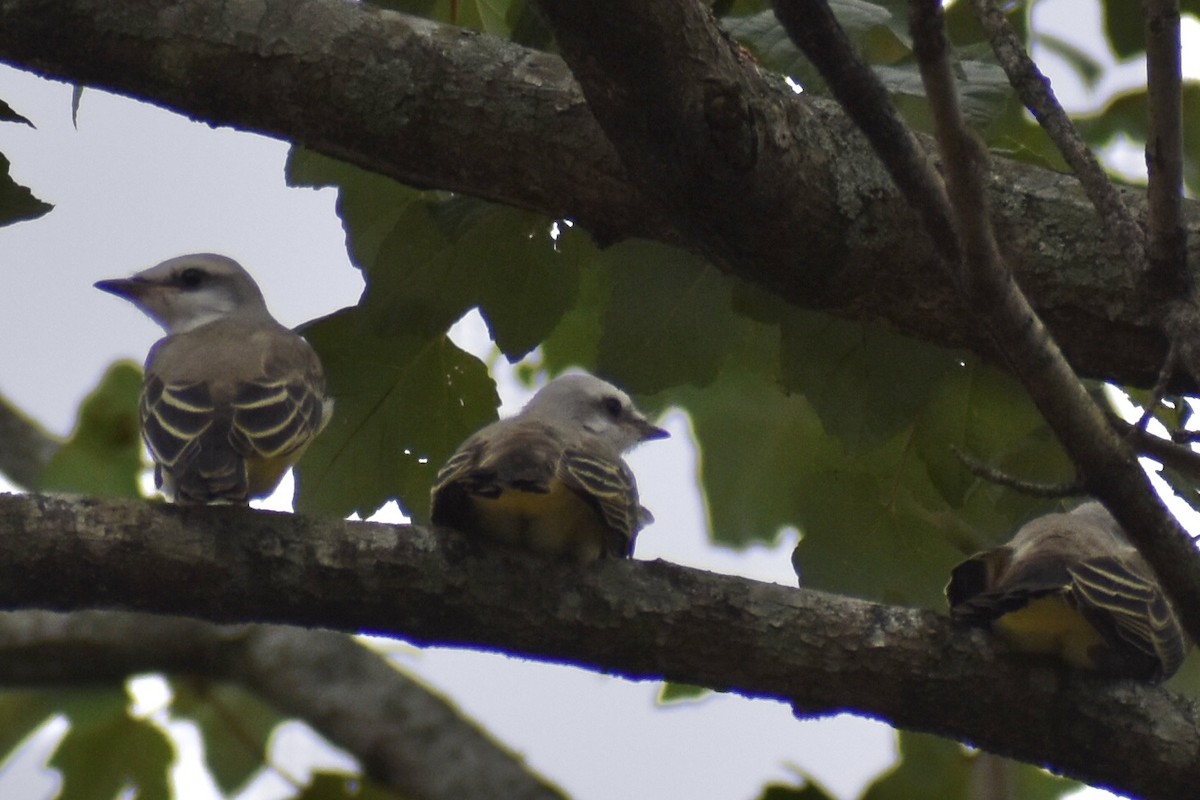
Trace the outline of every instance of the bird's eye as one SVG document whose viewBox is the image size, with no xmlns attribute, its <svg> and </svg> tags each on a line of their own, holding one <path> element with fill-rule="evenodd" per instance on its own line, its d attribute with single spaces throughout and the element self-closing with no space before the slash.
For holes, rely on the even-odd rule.
<svg viewBox="0 0 1200 800">
<path fill-rule="evenodd" d="M 602 406 L 606 414 L 614 419 L 618 419 L 621 415 L 623 408 L 621 401 L 616 396 L 608 396 L 602 399 Z"/>
<path fill-rule="evenodd" d="M 207 276 L 203 270 L 198 268 L 193 267 L 183 270 L 180 274 L 179 280 L 181 285 L 186 288 L 195 288 L 201 285 Z"/>
</svg>

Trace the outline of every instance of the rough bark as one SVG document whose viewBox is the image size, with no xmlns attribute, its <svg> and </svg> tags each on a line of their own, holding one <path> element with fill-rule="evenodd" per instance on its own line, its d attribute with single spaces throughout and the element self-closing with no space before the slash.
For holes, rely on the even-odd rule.
<svg viewBox="0 0 1200 800">
<path fill-rule="evenodd" d="M 709 88 L 679 94 L 691 124 L 672 139 L 658 136 L 651 125 L 631 124 L 627 141 L 609 142 L 562 60 L 489 37 L 337 0 L 274 0 L 257 4 L 203 0 L 181 6 L 164 0 L 0 0 L 0 60 L 47 74 L 147 99 L 206 121 L 280 136 L 416 185 L 450 189 L 576 219 L 605 243 L 637 234 L 684 244 L 715 259 L 720 266 L 795 303 L 858 319 L 882 319 L 925 340 L 994 354 L 986 340 L 972 333 L 953 288 L 940 278 L 930 247 L 910 209 L 840 109 L 830 103 L 799 95 L 743 57 L 709 27 L 686 27 L 694 53 L 629 99 L 628 119 L 657 119 L 643 104 L 701 77 Z M 1131 271 L 1072 178 L 1025 165 L 994 160 L 988 193 L 1005 258 L 1074 366 L 1084 374 L 1141 386 L 1152 386 L 1167 348 L 1138 275 Z M 606 56 L 628 74 L 653 75 L 666 64 L 658 42 Z M 632 170 L 652 167 L 663 152 L 678 152 L 686 169 L 665 165 L 661 190 L 646 173 L 631 183 Z M 1200 237 L 1200 212 L 1192 202 L 1185 213 L 1189 239 Z M 648 15 L 674 15 L 685 3 L 643 4 Z M 1137 219 L 1144 218 L 1145 196 L 1126 190 Z M 1197 272 L 1200 248 L 1193 247 L 1190 268 Z"/>
<path fill-rule="evenodd" d="M 73 614 L 23 611 L 0 614 L 0 683 L 7 685 L 56 685 L 122 681 L 130 674 L 155 671 L 237 683 L 253 691 L 285 714 L 302 718 L 331 741 L 355 755 L 372 778 L 409 799 L 446 800 L 490 796 L 550 800 L 564 795 L 527 770 L 518 756 L 502 748 L 445 702 L 392 668 L 384 658 L 338 633 L 277 626 L 220 626 L 195 620 L 116 612 L 81 612 Z"/>
<path fill-rule="evenodd" d="M 613 561 L 584 565 L 549 563 L 520 553 L 484 548 L 450 531 L 315 519 L 229 508 L 184 509 L 158 504 L 34 496 L 0 496 L 0 604 L 60 610 L 98 607 L 190 614 L 220 623 L 265 622 L 387 634 L 425 645 L 466 645 L 610 672 L 635 680 L 665 679 L 791 703 L 799 714 L 826 714 L 850 710 L 906 727 L 960 738 L 997 753 L 1054 766 L 1068 775 L 1134 795 L 1157 798 L 1191 798 L 1200 775 L 1200 707 L 1166 690 L 1072 673 L 1007 653 L 983 632 L 958 629 L 936 614 L 703 572 L 662 562 Z"/>
</svg>

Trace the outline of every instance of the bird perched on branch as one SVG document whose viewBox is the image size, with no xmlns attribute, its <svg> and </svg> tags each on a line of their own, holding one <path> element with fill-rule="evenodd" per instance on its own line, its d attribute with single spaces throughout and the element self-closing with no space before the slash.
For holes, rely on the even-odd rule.
<svg viewBox="0 0 1200 800">
<path fill-rule="evenodd" d="M 974 555 L 954 568 L 945 591 L 954 620 L 991 626 L 1020 651 L 1053 654 L 1075 667 L 1150 681 L 1166 680 L 1178 669 L 1189 646 L 1177 617 L 1154 574 L 1108 511 L 1098 502 L 1088 502 L 1069 513 L 1054 513 L 1036 518 L 1021 528 L 1007 545 Z"/>
<path fill-rule="evenodd" d="M 333 401 L 325 397 L 325 380 L 320 361 L 307 341 L 272 318 L 258 285 L 236 261 L 213 253 L 176 257 L 128 278 L 98 281 L 94 286 L 130 301 L 166 330 L 167 335 L 153 345 L 147 357 L 139 411 L 143 437 L 154 460 L 156 485 L 177 504 L 244 503 L 271 493 L 331 417 Z"/>
<path fill-rule="evenodd" d="M 432 522 L 550 556 L 586 561 L 603 557 L 630 557 L 638 530 L 653 519 L 640 504 L 635 479 L 622 454 L 643 441 L 668 437 L 668 432 L 650 423 L 634 406 L 627 393 L 590 374 L 571 373 L 556 378 L 543 387 L 516 416 L 490 424 L 467 439 L 439 471 L 431 492 Z"/>
</svg>

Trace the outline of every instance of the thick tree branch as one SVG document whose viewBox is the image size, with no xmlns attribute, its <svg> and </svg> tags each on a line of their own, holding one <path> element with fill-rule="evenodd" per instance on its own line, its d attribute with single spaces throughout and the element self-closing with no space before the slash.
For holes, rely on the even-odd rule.
<svg viewBox="0 0 1200 800">
<path fill-rule="evenodd" d="M 62 443 L 18 410 L 4 397 L 0 394 L 0 472 L 16 485 L 25 488 L 34 486 L 40 474 Z"/>
<path fill-rule="evenodd" d="M 431 800 L 491 796 L 551 800 L 564 795 L 529 772 L 518 757 L 502 748 L 440 698 L 396 671 L 385 659 L 341 634 L 278 626 L 220 626 L 195 620 L 115 612 L 17 612 L 0 614 L 0 683 L 7 685 L 52 685 L 121 681 L 131 674 L 154 671 L 234 682 L 256 693 L 283 713 L 301 718 L 336 744 L 355 755 L 371 778 L 409 798 Z"/>
<path fill-rule="evenodd" d="M 666 186 L 732 187 L 734 191 L 646 195 L 632 184 L 615 149 L 596 122 L 561 59 L 493 39 L 338 0 L 276 0 L 257 7 L 204 0 L 181 6 L 167 0 L 0 0 L 0 59 L 54 76 L 143 97 L 207 121 L 281 136 L 410 183 L 447 188 L 576 219 L 605 242 L 637 234 L 680 243 L 686 230 L 695 246 L 735 273 L 805 307 L 821 307 L 854 319 L 886 319 L 900 329 L 937 343 L 995 354 L 987 340 L 974 333 L 952 287 L 943 280 L 907 200 L 896 190 L 846 116 L 831 103 L 800 96 L 741 58 L 708 27 L 684 27 L 713 62 L 707 93 L 689 88 L 671 108 L 693 103 L 689 141 L 647 143 L 647 155 L 677 145 L 683 162 L 692 170 L 713 167 L 714 177 L 676 175 Z M 1086 375 L 1142 386 L 1153 384 L 1167 347 L 1156 321 L 1146 316 L 1144 291 L 1071 179 L 1024 165 L 996 162 L 989 178 L 990 199 L 1009 263 L 1075 366 Z M 671 37 L 639 50 L 625 37 L 608 45 L 624 55 L 626 74 L 652 76 Z M 626 3 L 629 31 L 690 3 Z M 1144 214 L 1144 196 L 1124 192 L 1136 217 Z M 1188 229 L 1200 231 L 1200 212 L 1188 205 Z M 634 119 L 638 135 L 656 135 Z M 641 93 L 666 92 L 661 81 Z"/>
<path fill-rule="evenodd" d="M 615 673 L 631 679 L 667 679 L 791 703 L 803 715 L 851 710 L 907 727 L 965 739 L 991 751 L 1054 766 L 1077 778 L 1148 798 L 1191 798 L 1200 776 L 1200 707 L 1162 689 L 1070 673 L 1008 653 L 981 631 L 959 629 L 939 615 L 697 571 L 661 562 L 616 561 L 582 565 L 551 563 L 519 553 L 482 547 L 450 531 L 315 519 L 229 508 L 182 509 L 161 504 L 0 495 L 0 605 L 69 609 L 103 607 L 190 614 L 218 622 L 271 622 L 385 633 L 420 643 L 476 647 Z"/>
</svg>

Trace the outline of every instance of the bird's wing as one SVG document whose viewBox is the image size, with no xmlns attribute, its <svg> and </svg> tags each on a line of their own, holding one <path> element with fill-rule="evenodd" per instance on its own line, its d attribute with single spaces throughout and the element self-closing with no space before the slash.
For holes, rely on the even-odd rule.
<svg viewBox="0 0 1200 800">
<path fill-rule="evenodd" d="M 636 484 L 631 471 L 622 459 L 610 456 L 601 450 L 572 448 L 564 451 L 558 463 L 557 476 L 565 485 L 583 496 L 598 508 L 607 526 L 615 535 L 606 545 L 610 555 L 626 556 L 631 554 L 635 537 L 643 522 L 652 520 L 650 513 L 639 504 Z"/>
<path fill-rule="evenodd" d="M 1149 660 L 1154 665 L 1152 679 L 1174 674 L 1186 654 L 1187 644 L 1178 619 L 1162 591 L 1154 580 L 1131 566 L 1126 559 L 1107 556 L 1088 559 L 1069 566 L 1073 595 L 1080 609 L 1112 645 L 1114 649 L 1137 661 Z"/>
</svg>

